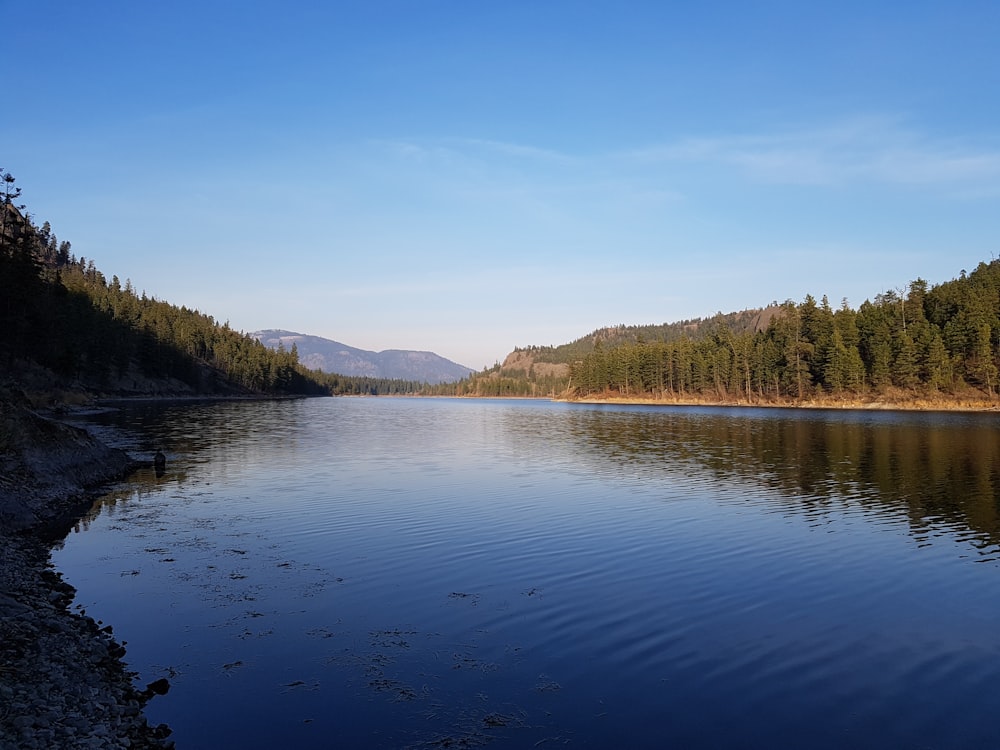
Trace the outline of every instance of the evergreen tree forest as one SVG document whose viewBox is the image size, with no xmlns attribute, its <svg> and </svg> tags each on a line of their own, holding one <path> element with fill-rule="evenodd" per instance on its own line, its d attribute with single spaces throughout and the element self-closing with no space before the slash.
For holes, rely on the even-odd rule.
<svg viewBox="0 0 1000 750">
<path fill-rule="evenodd" d="M 569 343 L 557 346 L 536 346 L 516 347 L 503 365 L 498 363 L 455 383 L 445 383 L 425 389 L 435 395 L 489 397 L 548 398 L 580 395 L 572 387 L 570 366 L 583 360 L 597 350 L 609 350 L 646 341 L 664 342 L 685 338 L 699 340 L 721 326 L 736 333 L 755 330 L 776 313 L 774 307 L 762 310 L 748 310 L 730 313 L 718 313 L 710 318 L 689 319 L 671 323 L 647 325 L 618 325 L 601 328 Z"/>
<path fill-rule="evenodd" d="M 404 381 L 333 375 L 308 370 L 299 364 L 296 350 L 274 350 L 196 310 L 179 307 L 136 291 L 127 279 L 124 284 L 114 275 L 109 281 L 92 260 L 73 255 L 70 242 L 60 242 L 47 222 L 38 228 L 16 201 L 20 194 L 13 177 L 0 169 L 0 350 L 0 374 L 31 366 L 52 373 L 54 383 L 90 391 L 126 393 L 184 391 L 199 394 L 289 394 L 312 395 L 415 393 L 423 384 Z"/>
<path fill-rule="evenodd" d="M 429 387 L 427 383 L 421 381 L 365 376 L 351 376 L 319 372 L 315 374 L 320 381 L 331 395 L 358 395 L 385 396 L 426 395 L 426 391 Z"/>
<path fill-rule="evenodd" d="M 995 399 L 1000 391 L 1000 261 L 995 260 L 932 288 L 923 278 L 912 282 L 906 289 L 886 292 L 852 310 L 845 300 L 834 310 L 825 296 L 818 302 L 810 295 L 802 302 L 773 303 L 768 307 L 667 324 L 606 327 L 563 346 L 515 348 L 533 364 L 527 369 L 498 364 L 457 383 L 435 386 L 439 395 L 690 400 L 732 403 L 795 403 L 804 401 L 881 399 L 892 402 L 922 399 L 945 403 L 959 399 Z M 538 364 L 565 364 L 565 375 L 558 375 Z"/>
<path fill-rule="evenodd" d="M 499 363 L 493 366 L 459 381 L 425 386 L 423 393 L 428 395 L 487 398 L 552 398 L 564 395 L 569 383 L 568 378 L 551 375 L 538 375 L 532 370 L 503 369 Z"/>
<path fill-rule="evenodd" d="M 572 392 L 579 397 L 607 394 L 660 398 L 689 396 L 724 401 L 765 402 L 801 401 L 826 395 L 860 396 L 899 393 L 949 396 L 974 390 L 991 399 L 997 395 L 1000 354 L 1000 261 L 993 260 L 958 278 L 931 288 L 919 278 L 903 292 L 889 291 L 851 310 L 846 301 L 834 311 L 825 297 L 818 303 L 811 295 L 799 304 L 788 301 L 773 314 L 767 327 L 738 331 L 720 323 L 700 338 L 682 336 L 666 341 L 636 341 L 612 347 L 599 345 L 571 365 Z"/>
</svg>

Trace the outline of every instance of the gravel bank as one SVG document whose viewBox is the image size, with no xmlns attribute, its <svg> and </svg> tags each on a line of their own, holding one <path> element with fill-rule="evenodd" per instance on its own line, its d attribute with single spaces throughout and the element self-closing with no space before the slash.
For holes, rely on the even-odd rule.
<svg viewBox="0 0 1000 750">
<path fill-rule="evenodd" d="M 70 610 L 75 590 L 50 566 L 50 542 L 64 535 L 75 518 L 90 505 L 86 489 L 123 476 L 135 467 L 133 461 L 123 452 L 105 446 L 80 429 L 41 418 L 13 396 L 0 401 L 0 748 L 172 748 L 167 726 L 150 727 L 141 709 L 153 696 L 169 688 L 163 680 L 138 690 L 124 661 L 125 647 L 114 640 L 111 628 Z"/>
</svg>

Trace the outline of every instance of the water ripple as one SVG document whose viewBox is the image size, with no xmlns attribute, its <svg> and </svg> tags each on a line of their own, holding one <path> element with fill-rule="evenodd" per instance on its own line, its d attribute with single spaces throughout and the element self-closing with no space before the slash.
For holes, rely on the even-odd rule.
<svg viewBox="0 0 1000 750">
<path fill-rule="evenodd" d="M 1000 676 L 996 605 L 1000 442 L 996 419 L 759 410 L 600 408 L 530 402 L 393 399 L 328 399 L 143 410 L 122 417 L 135 450 L 164 442 L 170 459 L 168 477 L 138 474 L 133 485 L 103 499 L 54 557 L 89 607 L 129 639 L 131 664 L 150 680 L 168 667 L 178 673 L 174 690 L 150 708 L 175 727 L 179 744 L 324 747 L 331 735 L 352 746 L 535 746 L 571 742 L 607 747 L 865 747 L 997 745 L 992 686 Z M 258 716 L 252 731 L 237 717 Z"/>
</svg>

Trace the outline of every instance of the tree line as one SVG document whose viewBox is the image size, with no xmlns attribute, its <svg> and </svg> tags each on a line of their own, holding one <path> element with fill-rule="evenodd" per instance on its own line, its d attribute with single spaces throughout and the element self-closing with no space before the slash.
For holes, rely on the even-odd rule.
<svg viewBox="0 0 1000 750">
<path fill-rule="evenodd" d="M 911 396 L 947 399 L 968 396 L 994 398 L 1000 390 L 1000 260 L 980 264 L 973 272 L 933 287 L 919 278 L 903 289 L 888 291 L 852 310 L 845 300 L 834 310 L 825 296 L 819 301 L 809 294 L 803 302 L 772 303 L 769 307 L 659 325 L 605 327 L 563 346 L 517 348 L 534 362 L 567 364 L 568 375 L 560 377 L 496 365 L 459 382 L 437 386 L 433 391 L 442 395 L 590 398 L 608 396 L 660 399 L 683 398 L 731 402 L 792 402 L 827 397 Z"/>
<path fill-rule="evenodd" d="M 845 301 L 834 311 L 825 296 L 819 303 L 810 295 L 800 304 L 788 301 L 775 310 L 766 328 L 737 331 L 720 323 L 699 339 L 683 335 L 670 340 L 637 341 L 606 348 L 597 343 L 591 351 L 571 364 L 572 392 L 582 397 L 608 393 L 656 397 L 692 395 L 727 400 L 800 400 L 824 394 L 872 394 L 893 388 L 930 394 L 953 394 L 973 388 L 991 397 L 997 395 L 1000 354 L 1000 260 L 980 264 L 972 273 L 930 288 L 925 280 L 912 281 L 906 290 L 886 292 L 852 310 Z"/>
<path fill-rule="evenodd" d="M 427 395 L 428 384 L 422 381 L 364 376 L 351 376 L 318 372 L 317 377 L 331 395 L 359 395 L 382 396 Z"/>
<path fill-rule="evenodd" d="M 427 395 L 463 397 L 498 398 L 539 398 L 552 397 L 565 391 L 568 379 L 550 376 L 536 376 L 533 372 L 518 370 L 502 370 L 501 365 L 497 364 L 455 382 L 450 382 L 424 386 L 422 393 Z"/>
</svg>

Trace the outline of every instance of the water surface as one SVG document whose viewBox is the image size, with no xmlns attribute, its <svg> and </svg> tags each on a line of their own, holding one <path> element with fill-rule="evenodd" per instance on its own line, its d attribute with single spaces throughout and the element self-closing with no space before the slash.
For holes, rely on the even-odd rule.
<svg viewBox="0 0 1000 750">
<path fill-rule="evenodd" d="M 617 407 L 522 401 L 343 399 L 134 407 L 101 417 L 94 428 L 148 459 L 161 444 L 169 459 L 164 477 L 145 469 L 102 500 L 54 555 L 90 615 L 113 624 L 142 683 L 166 676 L 174 687 L 149 705 L 150 720 L 171 724 L 179 748 L 364 747 L 997 747 L 1000 667 L 1000 421 L 996 416 L 664 407 Z"/>
</svg>

